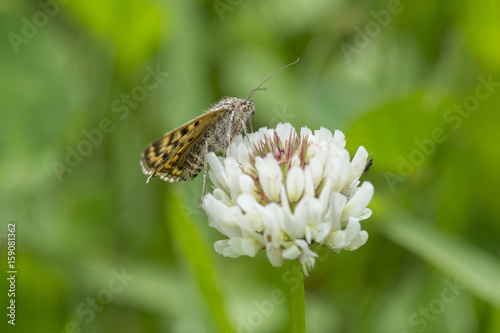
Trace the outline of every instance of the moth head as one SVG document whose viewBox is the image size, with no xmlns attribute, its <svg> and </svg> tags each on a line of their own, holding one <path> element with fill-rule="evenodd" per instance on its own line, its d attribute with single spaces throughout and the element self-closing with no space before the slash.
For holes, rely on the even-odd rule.
<svg viewBox="0 0 500 333">
<path fill-rule="evenodd" d="M 255 112 L 255 106 L 253 102 L 249 100 L 245 99 L 246 100 L 240 100 L 240 108 L 243 114 L 248 114 L 246 115 L 252 116 Z"/>
</svg>

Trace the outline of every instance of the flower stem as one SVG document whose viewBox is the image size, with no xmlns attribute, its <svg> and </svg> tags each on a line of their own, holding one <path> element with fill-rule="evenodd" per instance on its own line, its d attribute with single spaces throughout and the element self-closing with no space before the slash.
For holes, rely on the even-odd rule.
<svg viewBox="0 0 500 333">
<path fill-rule="evenodd" d="M 298 259 L 291 262 L 291 268 L 293 273 L 296 278 L 292 284 L 290 284 L 289 292 L 290 310 L 290 314 L 291 332 L 296 333 L 305 333 L 305 310 L 304 287 L 304 279 L 303 275 L 302 266 Z"/>
</svg>

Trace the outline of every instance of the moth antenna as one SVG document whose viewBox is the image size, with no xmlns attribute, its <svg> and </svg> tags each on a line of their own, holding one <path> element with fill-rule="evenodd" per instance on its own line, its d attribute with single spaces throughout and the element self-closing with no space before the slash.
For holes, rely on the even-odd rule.
<svg viewBox="0 0 500 333">
<path fill-rule="evenodd" d="M 288 67 L 297 63 L 300 59 L 300 57 L 298 57 L 296 61 L 293 62 L 282 67 L 275 71 L 265 79 L 253 90 L 252 91 L 246 100 L 249 100 L 251 97 L 264 83 L 278 72 Z"/>
</svg>

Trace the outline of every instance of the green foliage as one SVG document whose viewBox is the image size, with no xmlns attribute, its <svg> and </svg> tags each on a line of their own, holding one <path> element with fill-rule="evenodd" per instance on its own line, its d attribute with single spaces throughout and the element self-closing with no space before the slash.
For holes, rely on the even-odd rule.
<svg viewBox="0 0 500 333">
<path fill-rule="evenodd" d="M 163 133 L 193 118 L 223 96 L 246 97 L 269 73 L 301 56 L 300 62 L 273 77 L 252 98 L 256 105 L 253 129 L 288 121 L 297 127 L 340 129 L 346 134 L 348 149 L 353 153 L 363 144 L 374 157 L 372 169 L 363 179 L 374 183 L 373 216 L 362 223 L 371 236 L 366 244 L 355 252 L 324 253 L 305 282 L 307 331 L 315 332 L 500 332 L 499 212 L 495 209 L 500 188 L 498 142 L 500 94 L 500 14 L 498 1 L 390 1 L 331 2 L 327 0 L 305 1 L 81 1 L 8 1 L 0 7 L 0 111 L 0 208 L 2 260 L 6 263 L 7 223 L 16 222 L 17 305 L 16 328 L 19 332 L 206 332 L 287 332 L 290 328 L 289 305 L 273 295 L 287 295 L 286 269 L 271 267 L 264 252 L 253 258 L 224 259 L 215 252 L 212 243 L 224 237 L 209 226 L 205 214 L 197 215 L 202 179 L 185 184 L 168 184 L 156 179 L 146 185 L 138 161 L 143 147 Z M 131 278 L 121 284 L 112 279 L 124 268 Z M 0 297 L 5 308 L 8 286 L 4 277 Z M 449 285 L 457 281 L 466 286 L 453 292 Z M 88 299 L 96 298 L 99 307 L 93 311 Z M 2 333 L 7 324 L 3 313 Z"/>
</svg>

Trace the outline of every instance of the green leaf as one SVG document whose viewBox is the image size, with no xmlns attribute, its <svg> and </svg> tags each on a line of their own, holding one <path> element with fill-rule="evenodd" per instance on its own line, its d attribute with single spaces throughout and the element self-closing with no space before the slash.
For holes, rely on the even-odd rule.
<svg viewBox="0 0 500 333">
<path fill-rule="evenodd" d="M 176 244 L 179 252 L 183 254 L 182 258 L 186 258 L 191 265 L 196 279 L 210 311 L 210 312 L 218 327 L 220 332 L 234 332 L 227 318 L 222 295 L 219 288 L 220 282 L 210 254 L 214 251 L 213 247 L 208 245 L 205 240 L 200 234 L 192 220 L 189 219 L 182 207 L 181 203 L 176 196 L 170 195 L 168 198 L 169 205 L 166 218 L 172 231 L 172 237 L 177 240 Z"/>
<path fill-rule="evenodd" d="M 498 258 L 494 258 L 489 254 L 479 249 L 465 240 L 439 230 L 429 225 L 428 221 L 422 220 L 393 205 L 388 211 L 382 231 L 387 237 L 428 262 L 445 273 L 457 278 L 466 285 L 469 291 L 478 297 L 500 308 L 500 267 L 498 263 Z"/>
<path fill-rule="evenodd" d="M 410 159 L 409 154 L 419 148 L 416 142 L 432 138 L 433 132 L 437 129 L 446 130 L 450 125 L 443 121 L 443 111 L 447 106 L 453 104 L 446 98 L 438 95 L 432 96 L 422 92 L 418 92 L 404 98 L 382 106 L 368 113 L 357 121 L 346 134 L 348 141 L 348 148 L 353 149 L 363 144 L 373 156 L 378 170 L 385 170 L 397 173 L 401 158 Z"/>
<path fill-rule="evenodd" d="M 162 18 L 159 9 L 151 2 L 136 0 L 121 1 L 117 0 L 103 1 L 91 1 L 72 1 L 68 5 L 73 12 L 81 21 L 85 25 L 109 46 L 111 46 L 110 51 L 116 55 L 117 67 L 119 70 L 127 72 L 134 69 L 152 55 L 153 52 L 158 48 L 161 32 L 161 26 Z"/>
</svg>

